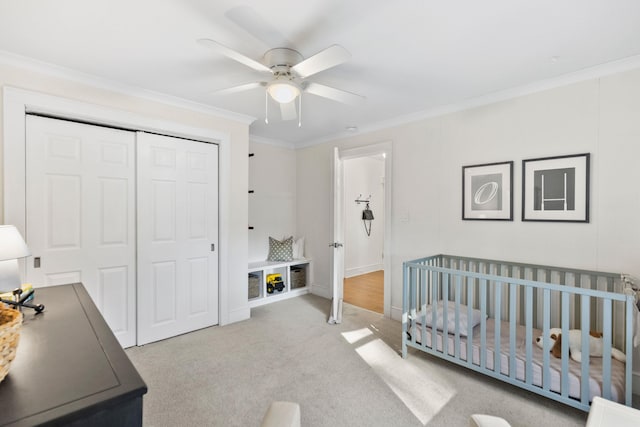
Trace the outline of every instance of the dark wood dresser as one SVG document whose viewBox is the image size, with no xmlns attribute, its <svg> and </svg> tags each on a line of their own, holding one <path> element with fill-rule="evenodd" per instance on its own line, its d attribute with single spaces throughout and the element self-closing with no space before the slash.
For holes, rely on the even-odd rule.
<svg viewBox="0 0 640 427">
<path fill-rule="evenodd" d="M 47 425 L 82 426 L 142 426 L 142 399 L 147 390 L 146 385 L 121 347 L 82 284 L 66 285 L 35 289 L 35 302 L 45 304 L 45 311 L 37 316 L 33 309 L 23 308 L 24 319 L 18 350 L 7 377 L 0 383 L 0 425 L 21 426 Z"/>
</svg>

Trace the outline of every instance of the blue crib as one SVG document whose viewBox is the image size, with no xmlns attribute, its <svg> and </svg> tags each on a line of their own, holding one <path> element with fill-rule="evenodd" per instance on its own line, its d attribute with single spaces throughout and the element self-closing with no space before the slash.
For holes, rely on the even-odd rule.
<svg viewBox="0 0 640 427">
<path fill-rule="evenodd" d="M 402 356 L 406 359 L 408 347 L 414 348 L 535 393 L 586 411 L 594 397 L 598 396 L 632 406 L 632 366 L 634 323 L 637 313 L 636 290 L 628 277 L 618 274 L 446 255 L 436 255 L 403 263 L 403 277 Z M 553 327 L 566 338 L 571 330 L 580 341 L 581 361 L 572 360 L 569 339 L 561 340 L 559 357 L 551 355 Z M 601 354 L 590 354 L 590 331 L 602 331 Z M 626 361 L 621 361 L 617 349 L 626 354 Z"/>
</svg>

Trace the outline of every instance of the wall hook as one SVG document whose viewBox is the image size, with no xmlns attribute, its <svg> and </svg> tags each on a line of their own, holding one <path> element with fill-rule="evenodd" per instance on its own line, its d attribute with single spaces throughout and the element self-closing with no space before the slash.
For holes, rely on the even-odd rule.
<svg viewBox="0 0 640 427">
<path fill-rule="evenodd" d="M 369 195 L 367 199 L 362 199 L 362 194 L 359 194 L 358 198 L 354 201 L 358 204 L 363 203 L 369 203 L 372 196 L 371 194 Z"/>
</svg>

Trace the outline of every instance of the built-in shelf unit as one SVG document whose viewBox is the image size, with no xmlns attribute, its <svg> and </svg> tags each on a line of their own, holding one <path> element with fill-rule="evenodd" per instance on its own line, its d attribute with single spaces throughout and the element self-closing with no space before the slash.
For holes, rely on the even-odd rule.
<svg viewBox="0 0 640 427">
<path fill-rule="evenodd" d="M 259 262 L 249 263 L 248 276 L 248 287 L 249 307 L 254 307 L 297 296 L 308 293 L 311 275 L 311 259 L 297 259 L 289 262 Z M 274 290 L 268 293 L 267 277 L 271 274 L 280 274 L 284 285 L 282 291 Z"/>
</svg>

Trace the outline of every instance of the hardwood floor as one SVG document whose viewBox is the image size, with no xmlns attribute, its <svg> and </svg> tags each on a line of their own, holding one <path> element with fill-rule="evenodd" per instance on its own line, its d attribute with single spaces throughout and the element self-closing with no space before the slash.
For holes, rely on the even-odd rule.
<svg viewBox="0 0 640 427">
<path fill-rule="evenodd" d="M 384 313 L 383 305 L 384 299 L 384 270 L 374 272 L 348 278 L 344 278 L 344 302 L 379 313 Z"/>
</svg>

